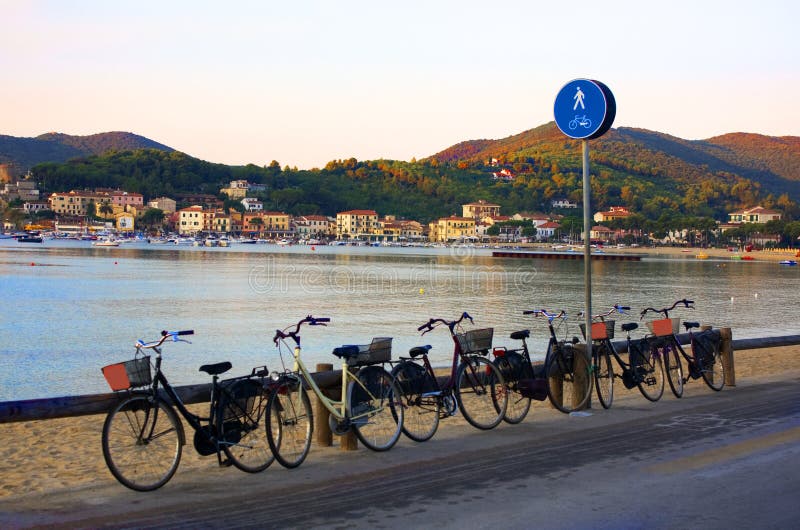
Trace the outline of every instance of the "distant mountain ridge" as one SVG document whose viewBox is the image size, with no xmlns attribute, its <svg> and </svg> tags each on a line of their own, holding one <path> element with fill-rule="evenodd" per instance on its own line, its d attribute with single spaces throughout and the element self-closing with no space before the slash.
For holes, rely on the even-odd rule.
<svg viewBox="0 0 800 530">
<path fill-rule="evenodd" d="M 128 132 L 115 131 L 82 136 L 78 136 L 52 132 L 43 134 L 34 138 L 29 138 L 0 135 L 0 164 L 12 164 L 18 172 L 23 173 L 35 165 L 45 162 L 64 162 L 72 158 L 93 155 L 101 155 L 110 151 L 124 151 L 140 149 L 155 149 L 168 152 L 175 151 L 172 148 L 139 135 Z"/>
</svg>

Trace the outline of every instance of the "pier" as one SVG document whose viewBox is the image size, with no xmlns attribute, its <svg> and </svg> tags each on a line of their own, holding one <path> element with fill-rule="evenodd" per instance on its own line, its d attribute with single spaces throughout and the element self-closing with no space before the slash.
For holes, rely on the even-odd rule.
<svg viewBox="0 0 800 530">
<path fill-rule="evenodd" d="M 581 252 L 534 252 L 512 251 L 492 251 L 492 257 L 530 259 L 547 259 L 570 260 L 583 260 L 585 255 Z M 596 254 L 591 254 L 591 259 L 595 260 L 614 261 L 640 261 L 642 256 L 634 254 L 614 254 L 598 253 Z"/>
</svg>

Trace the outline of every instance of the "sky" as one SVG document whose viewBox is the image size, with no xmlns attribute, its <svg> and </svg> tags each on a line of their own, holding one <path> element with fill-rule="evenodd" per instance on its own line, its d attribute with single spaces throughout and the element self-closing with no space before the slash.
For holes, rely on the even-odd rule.
<svg viewBox="0 0 800 530">
<path fill-rule="evenodd" d="M 110 131 L 131 131 L 204 160 L 233 165 L 271 163 L 304 169 L 324 166 L 328 161 L 353 157 L 359 160 L 424 158 L 464 140 L 504 138 L 552 121 L 555 96 L 568 81 L 581 77 L 603 81 L 613 93 L 618 107 L 614 127 L 639 127 L 693 140 L 737 131 L 777 136 L 800 136 L 800 40 L 797 36 L 800 3 L 795 0 L 724 1 L 526 0 L 287 1 L 121 0 L 0 0 L 0 134 L 28 138 L 52 131 L 81 136 Z"/>
</svg>

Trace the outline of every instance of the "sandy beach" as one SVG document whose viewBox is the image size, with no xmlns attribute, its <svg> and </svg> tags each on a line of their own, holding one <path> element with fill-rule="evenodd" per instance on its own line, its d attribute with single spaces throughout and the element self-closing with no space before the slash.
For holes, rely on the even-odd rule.
<svg viewBox="0 0 800 530">
<path fill-rule="evenodd" d="M 116 483 L 103 462 L 100 441 L 104 415 L 3 424 L 0 428 L 0 499 L 9 500 L 16 496 L 29 497 L 61 490 L 80 489 L 96 485 Z M 735 361 L 737 386 L 747 385 L 774 377 L 786 375 L 786 366 L 793 367 L 800 351 L 800 346 L 776 348 L 735 352 Z M 216 457 L 199 457 L 189 444 L 184 449 L 182 461 L 176 477 L 202 477 L 217 470 Z M 442 422 L 437 437 L 459 436 L 472 430 L 461 417 Z M 333 447 L 312 447 L 312 459 L 336 458 L 359 458 L 356 453 L 342 453 L 335 438 Z M 613 414 L 614 408 L 625 406 L 626 400 L 641 400 L 637 390 L 627 391 L 618 383 L 614 407 L 608 412 Z M 551 415 L 556 421 L 567 420 L 566 416 L 551 410 L 547 404 L 536 404 L 537 410 L 526 422 L 534 422 L 543 414 Z M 688 392 L 703 383 L 695 382 L 690 384 Z M 736 392 L 736 388 L 725 388 L 722 392 Z M 673 399 L 666 388 L 664 399 Z M 794 373 L 800 372 L 799 368 L 789 368 Z M 401 444 L 410 442 L 401 438 Z"/>
</svg>

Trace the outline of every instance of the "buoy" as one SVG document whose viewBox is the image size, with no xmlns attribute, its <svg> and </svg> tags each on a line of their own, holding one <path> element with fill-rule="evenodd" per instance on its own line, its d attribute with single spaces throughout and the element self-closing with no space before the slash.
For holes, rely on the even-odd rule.
<svg viewBox="0 0 800 530">
<path fill-rule="evenodd" d="M 35 266 L 35 262 L 31 262 L 30 265 L 31 266 Z"/>
<path fill-rule="evenodd" d="M 315 251 L 315 246 L 311 246 L 311 250 L 314 251 Z"/>
<path fill-rule="evenodd" d="M 419 294 L 421 294 L 421 295 L 425 293 L 425 292 L 424 288 L 420 288 L 419 290 Z"/>
<path fill-rule="evenodd" d="M 116 261 L 113 263 L 116 265 L 119 263 Z"/>
</svg>

